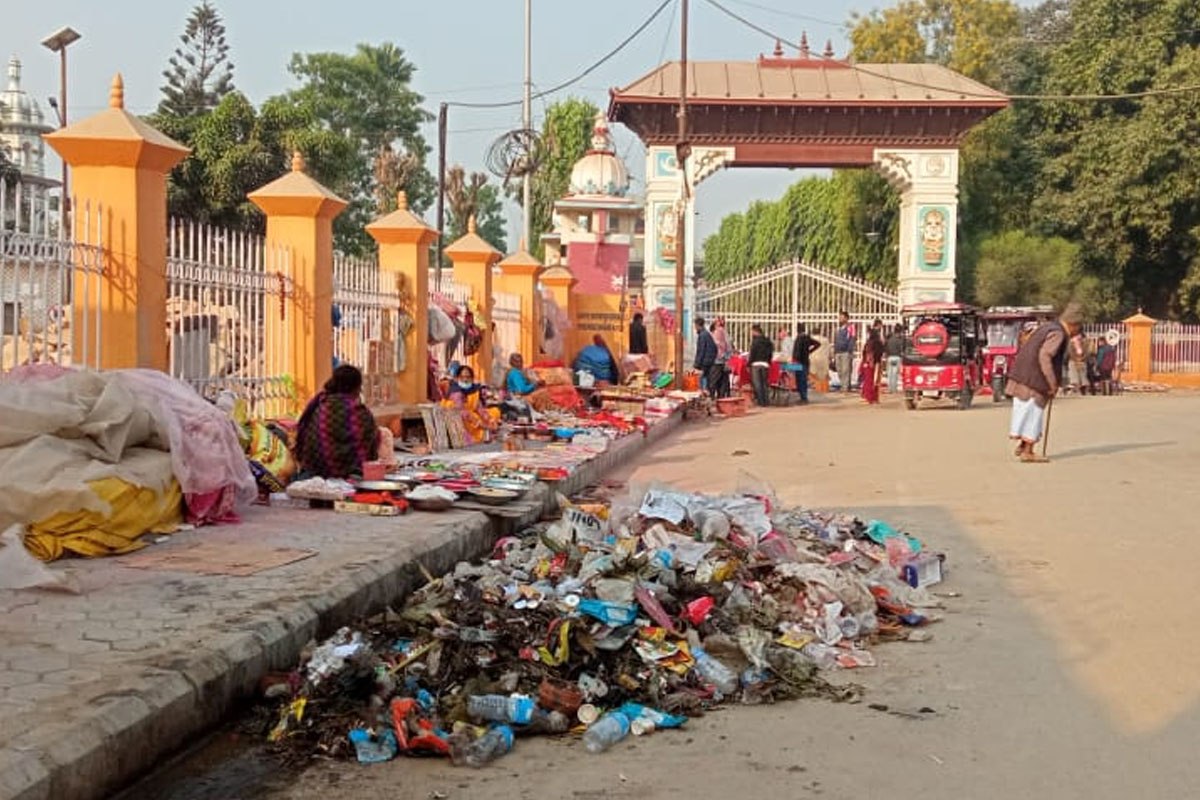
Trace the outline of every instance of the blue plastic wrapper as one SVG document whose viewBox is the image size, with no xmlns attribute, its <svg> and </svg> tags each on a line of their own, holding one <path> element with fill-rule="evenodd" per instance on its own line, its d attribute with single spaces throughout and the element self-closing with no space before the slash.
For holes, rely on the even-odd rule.
<svg viewBox="0 0 1200 800">
<path fill-rule="evenodd" d="M 383 728 L 377 736 L 373 736 L 369 730 L 357 728 L 349 731 L 349 738 L 355 748 L 357 760 L 361 763 L 381 763 L 394 759 L 398 752 L 398 744 L 393 731 L 389 728 Z"/>
<path fill-rule="evenodd" d="M 637 606 L 603 601 L 594 599 L 581 599 L 578 606 L 578 611 L 594 618 L 608 625 L 619 627 L 633 623 L 637 615 Z"/>
<path fill-rule="evenodd" d="M 616 710 L 631 720 L 641 717 L 645 718 L 653 722 L 656 728 L 660 729 L 681 727 L 687 721 L 687 717 L 671 715 L 656 709 L 632 702 L 627 702 Z"/>
</svg>

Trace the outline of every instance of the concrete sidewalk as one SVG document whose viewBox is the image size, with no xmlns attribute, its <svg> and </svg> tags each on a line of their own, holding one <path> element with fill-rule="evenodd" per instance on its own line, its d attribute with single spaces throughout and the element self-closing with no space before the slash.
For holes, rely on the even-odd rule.
<svg viewBox="0 0 1200 800">
<path fill-rule="evenodd" d="M 315 511 L 254 508 L 242 524 L 176 534 L 166 548 L 198 542 L 235 541 L 317 550 L 317 556 L 247 577 L 208 576 L 125 567 L 120 558 L 61 562 L 59 568 L 70 569 L 85 589 L 80 595 L 32 591 L 0 591 L 0 800 L 103 797 L 157 763 L 223 717 L 252 692 L 266 671 L 293 668 L 305 643 L 386 606 L 422 583 L 418 562 L 436 575 L 450 569 L 458 561 L 485 553 L 497 537 L 536 520 L 554 503 L 553 492 L 541 483 L 520 502 L 520 519 L 505 519 L 467 511 L 374 518 Z M 681 424 L 678 412 L 643 436 L 635 435 L 617 442 L 557 487 L 563 493 L 577 492 L 638 455 Z"/>
</svg>

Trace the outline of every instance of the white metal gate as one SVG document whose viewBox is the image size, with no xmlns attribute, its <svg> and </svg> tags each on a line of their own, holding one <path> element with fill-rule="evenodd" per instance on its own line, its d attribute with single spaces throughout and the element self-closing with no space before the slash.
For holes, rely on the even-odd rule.
<svg viewBox="0 0 1200 800">
<path fill-rule="evenodd" d="M 291 335 L 287 328 L 287 299 L 292 292 L 290 264 L 286 249 L 268 247 L 261 236 L 176 219 L 169 222 L 167 273 L 167 319 L 169 339 L 169 374 L 191 385 L 199 394 L 210 399 L 227 390 L 246 400 L 252 415 L 269 418 L 292 412 L 295 401 L 291 380 L 287 376 Z"/>
<path fill-rule="evenodd" d="M 861 330 L 877 318 L 891 324 L 899 319 L 899 296 L 895 290 L 822 267 L 795 262 L 709 286 L 697 293 L 696 314 L 710 323 L 717 317 L 723 318 L 731 344 L 744 349 L 749 346 L 752 325 L 761 324 L 768 337 L 774 338 L 779 331 L 786 329 L 788 336 L 794 335 L 798 323 L 805 323 L 809 331 L 831 339 L 837 325 L 839 312 L 846 311 Z"/>
<path fill-rule="evenodd" d="M 101 235 L 104 215 L 98 202 L 76 201 L 69 219 L 44 187 L 0 180 L 0 374 L 22 365 L 47 363 L 99 368 L 102 327 L 100 294 L 104 263 Z"/>
<path fill-rule="evenodd" d="M 494 292 L 491 322 L 495 325 L 494 335 L 496 344 L 505 364 L 510 355 L 521 351 L 521 296 L 513 294 Z M 537 354 L 530 354 L 531 358 Z"/>
</svg>

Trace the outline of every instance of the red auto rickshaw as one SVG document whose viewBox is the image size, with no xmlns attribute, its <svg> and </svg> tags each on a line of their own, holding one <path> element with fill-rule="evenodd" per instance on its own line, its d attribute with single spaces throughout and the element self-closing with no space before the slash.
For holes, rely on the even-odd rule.
<svg viewBox="0 0 1200 800">
<path fill-rule="evenodd" d="M 1053 318 L 1055 313 L 1052 305 L 1022 307 L 992 307 L 980 315 L 981 323 L 986 337 L 983 349 L 983 386 L 990 388 L 994 403 L 1005 399 L 1005 387 L 1008 371 L 1025 336 L 1046 321 Z"/>
<path fill-rule="evenodd" d="M 977 308 L 969 305 L 956 303 L 930 302 L 902 308 L 901 315 L 906 333 L 902 362 L 902 384 L 907 408 L 914 410 L 922 399 L 951 399 L 962 409 L 969 409 L 974 395 L 979 388 L 982 372 L 979 356 L 980 333 Z"/>
</svg>

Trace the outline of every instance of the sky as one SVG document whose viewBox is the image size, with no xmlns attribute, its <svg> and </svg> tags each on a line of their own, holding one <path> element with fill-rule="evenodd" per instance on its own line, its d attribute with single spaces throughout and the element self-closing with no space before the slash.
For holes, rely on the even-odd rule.
<svg viewBox="0 0 1200 800">
<path fill-rule="evenodd" d="M 227 27 L 236 87 L 256 103 L 297 85 L 285 68 L 293 52 L 352 51 L 356 43 L 394 41 L 417 67 L 414 88 L 425 97 L 425 107 L 434 114 L 442 101 L 493 102 L 520 99 L 523 74 L 523 0 L 286 0 L 213 0 Z M 39 44 L 46 35 L 67 24 L 84 36 L 69 49 L 68 103 L 70 119 L 78 119 L 106 108 L 112 74 L 123 72 L 127 110 L 140 114 L 155 110 L 162 76 L 194 0 L 7 0 L 0 28 L 0 57 L 16 53 L 23 61 L 23 85 L 53 119 L 45 98 L 58 93 L 58 58 Z M 635 30 L 662 0 L 532 0 L 532 74 L 534 87 L 555 85 L 578 75 Z M 852 14 L 891 4 L 877 0 L 723 0 L 734 11 L 795 41 L 806 30 L 816 50 L 829 38 L 839 56 L 847 51 L 846 22 Z M 662 62 L 678 58 L 679 22 L 673 3 L 628 47 L 570 89 L 534 102 L 535 128 L 548 102 L 571 95 L 587 98 L 606 109 L 609 89 L 629 84 Z M 706 181 L 697 194 L 697 231 L 701 240 L 718 226 L 722 217 L 759 199 L 777 199 L 805 170 L 725 170 Z M 691 0 L 689 56 L 694 59 L 752 59 L 773 49 L 773 41 L 729 19 L 703 0 Z M 520 106 L 501 110 L 450 109 L 447 162 L 483 172 L 487 146 L 505 131 L 520 127 Z M 618 125 L 614 131 L 617 147 L 640 184 L 646 152 L 637 138 Z M 509 204 L 510 250 L 515 244 L 521 211 Z M 429 125 L 425 138 L 436 147 L 436 127 Z M 430 153 L 426 166 L 436 170 L 436 151 Z"/>
</svg>

